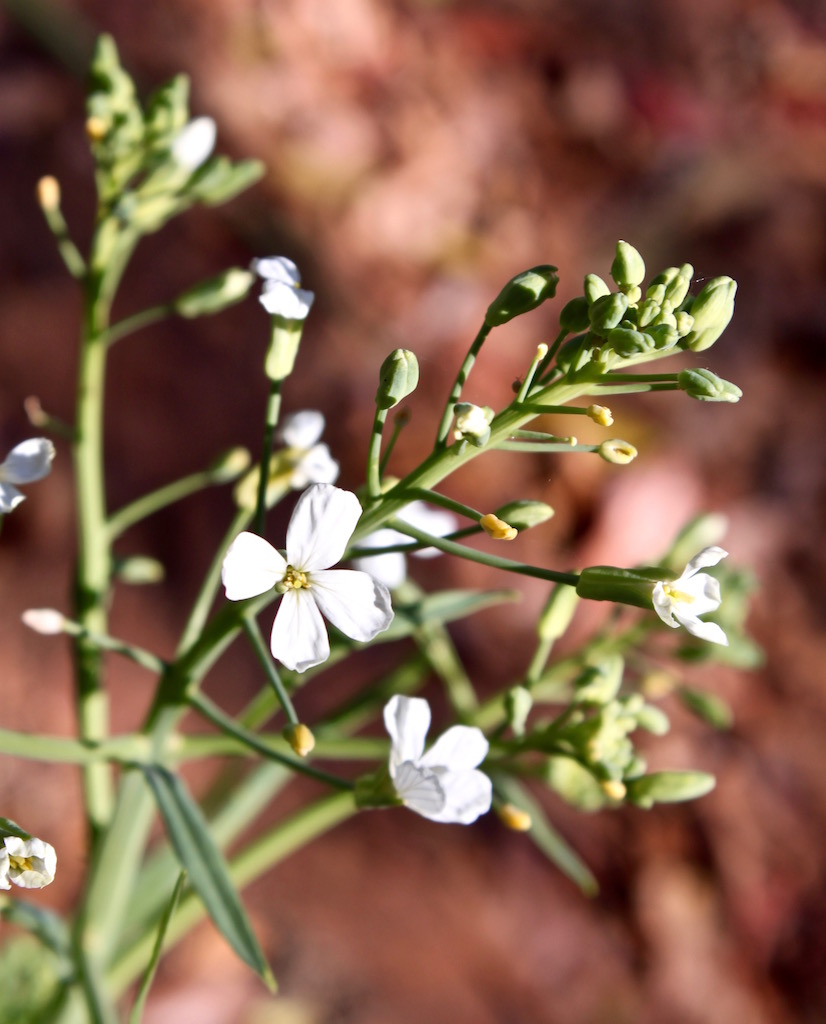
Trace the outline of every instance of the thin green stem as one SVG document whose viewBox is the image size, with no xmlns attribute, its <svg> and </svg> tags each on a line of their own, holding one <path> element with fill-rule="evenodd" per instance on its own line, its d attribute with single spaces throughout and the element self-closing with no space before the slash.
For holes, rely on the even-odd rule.
<svg viewBox="0 0 826 1024">
<path fill-rule="evenodd" d="M 147 309 L 123 319 L 110 327 L 105 333 L 105 343 L 109 347 L 122 338 L 174 315 L 175 311 L 173 304 L 161 304 Z"/>
<path fill-rule="evenodd" d="M 403 409 L 394 416 L 392 433 L 385 447 L 385 450 L 379 464 L 379 475 L 381 476 L 384 472 L 387 464 L 398 439 L 403 429 L 410 420 L 410 415 L 408 409 Z"/>
<path fill-rule="evenodd" d="M 381 493 L 381 446 L 384 428 L 389 409 L 377 407 L 375 413 L 368 450 L 366 480 L 369 500 L 374 501 L 378 499 Z"/>
<path fill-rule="evenodd" d="M 541 381 L 546 372 L 553 362 L 560 347 L 569 332 L 565 329 L 562 329 L 553 342 L 548 351 L 538 366 L 534 379 Z"/>
<path fill-rule="evenodd" d="M 289 695 L 284 686 L 262 636 L 254 615 L 248 614 L 243 617 L 243 627 L 264 670 L 267 678 L 275 694 L 291 725 L 298 725 L 300 722 Z"/>
<path fill-rule="evenodd" d="M 486 324 L 483 324 L 470 347 L 456 378 L 449 397 L 444 409 L 437 433 L 436 448 L 441 449 L 445 448 L 450 427 L 454 413 L 454 407 L 460 398 L 463 387 L 472 369 L 480 350 L 492 328 Z"/>
<path fill-rule="evenodd" d="M 160 960 L 168 927 L 176 909 L 186 880 L 186 871 L 181 871 L 179 875 L 169 901 L 159 924 L 156 937 L 145 973 L 129 1015 L 129 1024 L 140 1024 L 148 995 Z"/>
<path fill-rule="evenodd" d="M 269 479 L 269 469 L 273 448 L 276 429 L 280 413 L 282 380 L 270 380 L 270 389 L 267 403 L 260 461 L 258 488 L 253 528 L 256 533 L 263 536 L 265 527 L 267 487 Z"/>
<path fill-rule="evenodd" d="M 59 205 L 41 205 L 46 221 L 55 238 L 59 253 L 69 273 L 77 280 L 82 280 L 86 272 L 86 265 L 85 260 L 70 236 L 68 227 Z"/>
<path fill-rule="evenodd" d="M 180 762 L 218 756 L 249 757 L 254 752 L 248 742 L 228 733 L 218 734 L 199 734 L 187 733 L 174 736 L 167 745 L 169 759 Z M 321 739 L 317 737 L 312 752 L 313 760 L 356 761 L 386 760 L 388 751 L 388 741 L 380 738 L 365 738 Z M 291 748 L 280 733 L 254 733 L 244 730 L 247 736 L 253 735 L 269 750 L 284 754 L 284 765 L 293 768 L 293 762 L 289 755 Z"/>
<path fill-rule="evenodd" d="M 97 743 L 50 735 L 22 733 L 10 730 L 0 729 L 0 754 L 49 763 L 60 763 L 86 765 L 107 761 L 112 761 L 127 764 L 148 760 L 151 755 L 151 744 L 148 738 L 140 734 L 127 734 L 109 738 Z"/>
<path fill-rule="evenodd" d="M 108 528 L 110 541 L 114 540 L 135 524 L 164 508 L 197 492 L 215 484 L 215 476 L 211 470 L 203 470 L 191 474 L 161 487 L 120 508 L 109 517 Z"/>
</svg>

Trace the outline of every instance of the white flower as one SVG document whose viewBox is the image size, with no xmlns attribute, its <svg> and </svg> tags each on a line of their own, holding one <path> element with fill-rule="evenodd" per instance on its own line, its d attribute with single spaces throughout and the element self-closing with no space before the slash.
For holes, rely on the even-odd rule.
<svg viewBox="0 0 826 1024">
<path fill-rule="evenodd" d="M 454 531 L 458 525 L 456 517 L 448 511 L 430 507 L 422 501 L 413 501 L 398 514 L 398 518 L 421 530 L 441 538 Z M 403 552 L 390 552 L 371 556 L 362 556 L 352 561 L 357 568 L 369 573 L 391 589 L 399 586 L 405 581 L 407 574 L 406 558 Z M 411 538 L 391 528 L 382 528 L 366 536 L 360 543 L 361 547 L 387 547 L 411 542 Z M 416 556 L 422 558 L 432 558 L 441 553 L 438 549 L 431 547 L 414 552 Z"/>
<path fill-rule="evenodd" d="M 389 763 L 389 772 L 398 796 L 408 808 L 431 820 L 438 822 L 468 824 L 491 808 L 492 786 L 490 778 L 476 768 L 485 758 L 490 746 L 479 728 L 459 725 L 450 728 L 424 753 L 425 738 L 431 722 L 431 712 L 426 699 L 394 695 L 384 708 L 384 722 L 392 741 Z"/>
<path fill-rule="evenodd" d="M 328 445 L 318 442 L 324 430 L 325 422 L 323 414 L 315 410 L 303 410 L 287 416 L 283 420 L 279 435 L 280 440 L 289 448 L 287 455 L 292 465 L 290 485 L 293 489 L 302 490 L 312 483 L 334 483 L 339 473 L 339 463 L 331 457 Z"/>
<path fill-rule="evenodd" d="M 728 640 L 722 628 L 715 623 L 700 621 L 699 616 L 715 611 L 721 604 L 720 582 L 708 574 L 697 572 L 702 568 L 716 564 L 728 554 L 725 550 L 717 546 L 711 546 L 702 550 L 689 561 L 681 576 L 677 580 L 656 582 L 653 592 L 653 603 L 655 611 L 666 624 L 673 628 L 683 625 L 690 634 L 711 642 L 728 646 Z"/>
<path fill-rule="evenodd" d="M 306 489 L 298 501 L 287 529 L 286 559 L 270 544 L 255 534 L 243 532 L 233 542 L 223 562 L 222 577 L 228 600 L 241 600 L 262 594 L 274 587 L 283 595 L 272 630 L 271 649 L 273 656 L 290 669 L 301 672 L 326 660 L 331 651 L 322 613 L 339 631 L 362 643 L 371 640 L 390 625 L 393 615 L 389 592 L 385 586 L 365 572 L 350 570 L 330 570 L 342 557 L 362 511 L 357 496 L 328 484 L 315 484 Z"/>
<path fill-rule="evenodd" d="M 288 258 L 278 256 L 251 260 L 250 268 L 265 280 L 259 300 L 269 314 L 289 320 L 302 320 L 306 318 L 313 303 L 315 296 L 312 291 L 301 289 L 301 278 L 296 264 Z"/>
<path fill-rule="evenodd" d="M 0 513 L 9 513 L 26 498 L 14 485 L 30 483 L 44 478 L 50 471 L 55 452 L 52 442 L 44 438 L 32 438 L 20 443 L 11 450 L 0 467 Z"/>
<path fill-rule="evenodd" d="M 483 446 L 490 437 L 490 424 L 494 415 L 491 407 L 482 407 L 469 403 L 459 402 L 455 407 L 454 437 L 457 441 L 466 440 L 478 446 Z"/>
<path fill-rule="evenodd" d="M 179 166 L 189 171 L 194 171 L 208 159 L 214 148 L 217 130 L 215 121 L 209 117 L 199 117 L 188 122 L 178 134 L 172 144 L 171 153 L 174 160 Z"/>
<path fill-rule="evenodd" d="M 14 836 L 6 836 L 0 845 L 0 889 L 9 889 L 12 883 L 23 888 L 41 888 L 51 883 L 54 879 L 56 867 L 56 852 L 51 845 L 37 838 L 22 839 Z"/>
</svg>

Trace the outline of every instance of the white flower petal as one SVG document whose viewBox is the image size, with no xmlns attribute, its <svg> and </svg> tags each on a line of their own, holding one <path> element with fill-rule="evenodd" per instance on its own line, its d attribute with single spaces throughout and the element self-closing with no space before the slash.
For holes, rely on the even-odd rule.
<svg viewBox="0 0 826 1024">
<path fill-rule="evenodd" d="M 202 165 L 210 156 L 214 148 L 217 130 L 215 121 L 209 117 L 200 117 L 192 120 L 182 129 L 172 144 L 171 152 L 174 161 L 187 170 L 193 171 Z"/>
<path fill-rule="evenodd" d="M 11 484 L 0 482 L 0 513 L 9 513 L 21 503 L 25 500 L 25 496 L 15 487 Z"/>
<path fill-rule="evenodd" d="M 315 296 L 312 291 L 299 289 L 279 281 L 266 280 L 259 300 L 270 315 L 279 316 L 287 320 L 299 321 L 306 318 L 314 301 Z"/>
<path fill-rule="evenodd" d="M 289 669 L 300 672 L 326 661 L 330 652 L 328 636 L 321 614 L 309 590 L 302 588 L 287 591 L 283 596 L 274 621 L 271 637 L 271 651 L 274 657 Z"/>
<path fill-rule="evenodd" d="M 253 259 L 250 265 L 250 269 L 264 279 L 281 282 L 294 287 L 300 287 L 301 279 L 297 265 L 287 257 L 281 256 L 270 257 Z"/>
<path fill-rule="evenodd" d="M 677 602 L 695 617 L 716 610 L 721 604 L 720 582 L 709 574 L 698 573 L 681 581 L 681 585 L 677 589 L 691 598 L 690 602 Z"/>
<path fill-rule="evenodd" d="M 431 720 L 431 712 L 426 699 L 396 695 L 387 702 L 383 713 L 384 723 L 392 742 L 390 761 L 391 776 L 395 777 L 395 771 L 402 762 L 418 761 L 424 751 L 425 739 Z"/>
<path fill-rule="evenodd" d="M 673 602 L 670 596 L 666 593 L 664 583 L 661 581 L 656 583 L 652 595 L 652 600 L 654 609 L 659 617 L 669 626 L 673 628 L 678 628 L 679 624 L 674 617 Z"/>
<path fill-rule="evenodd" d="M 0 844 L 0 889 L 7 890 L 11 888 L 11 883 L 9 877 L 9 860 L 8 853 L 4 845 Z"/>
<path fill-rule="evenodd" d="M 685 616 L 680 614 L 680 610 L 676 609 L 675 614 L 679 621 L 690 634 L 704 640 L 726 646 L 730 643 L 722 628 L 716 623 L 702 621 L 694 616 Z"/>
<path fill-rule="evenodd" d="M 279 436 L 282 442 L 289 446 L 301 449 L 311 449 L 319 440 L 323 432 L 325 424 L 325 419 L 322 413 L 316 410 L 302 410 L 284 417 L 279 432 Z"/>
<path fill-rule="evenodd" d="M 334 483 L 338 477 L 340 468 L 339 464 L 330 454 L 327 444 L 317 444 L 304 454 L 295 464 L 290 480 L 291 488 L 298 490 L 302 490 L 312 483 Z"/>
<path fill-rule="evenodd" d="M 0 466 L 0 481 L 12 484 L 26 484 L 44 478 L 50 471 L 55 452 L 54 446 L 50 440 L 43 438 L 33 438 L 22 442 L 13 448 Z"/>
<path fill-rule="evenodd" d="M 386 587 L 366 572 L 346 570 L 320 570 L 311 574 L 311 591 L 322 613 L 336 628 L 349 637 L 360 642 L 367 642 L 389 627 L 393 617 L 390 595 Z"/>
<path fill-rule="evenodd" d="M 394 784 L 398 795 L 408 808 L 431 820 L 440 820 L 439 815 L 444 811 L 446 800 L 442 782 L 433 772 L 423 770 L 410 761 L 404 761 L 397 767 Z"/>
<path fill-rule="evenodd" d="M 352 493 L 328 484 L 319 484 L 309 487 L 299 498 L 287 529 L 286 548 L 289 563 L 300 570 L 307 571 L 326 569 L 340 561 L 362 512 L 358 498 Z"/>
<path fill-rule="evenodd" d="M 443 823 L 469 824 L 476 820 L 480 815 L 489 811 L 492 799 L 492 784 L 490 778 L 481 771 L 472 770 L 461 772 L 452 772 L 441 775 L 439 779 L 445 794 L 445 804 L 441 811 L 434 815 L 428 815 L 432 820 Z"/>
<path fill-rule="evenodd" d="M 441 537 L 445 536 L 458 528 L 458 519 L 450 512 L 443 509 L 433 508 L 422 501 L 414 501 L 399 513 L 398 518 L 421 530 L 434 536 Z M 431 558 L 442 554 L 437 548 L 429 547 L 413 553 L 416 558 Z"/>
<path fill-rule="evenodd" d="M 420 760 L 420 765 L 433 768 L 442 767 L 449 772 L 461 772 L 476 768 L 487 756 L 489 744 L 481 730 L 476 727 L 458 725 L 452 727 L 442 734 Z"/>
<path fill-rule="evenodd" d="M 228 550 L 222 565 L 222 580 L 228 600 L 243 600 L 266 592 L 271 589 L 283 578 L 286 568 L 286 562 L 279 552 L 264 539 L 250 532 L 242 532 L 235 539 Z"/>
<path fill-rule="evenodd" d="M 407 577 L 406 560 L 404 554 L 399 551 L 371 556 L 363 556 L 352 560 L 355 568 L 368 573 L 387 587 L 393 589 L 401 585 Z M 360 540 L 360 546 L 367 548 L 391 546 L 409 542 L 409 538 L 397 531 L 387 528 L 381 528 Z"/>
<path fill-rule="evenodd" d="M 728 555 L 728 552 L 718 546 L 711 546 L 702 550 L 689 561 L 680 579 L 692 575 L 702 568 L 708 567 L 716 564 Z"/>
</svg>

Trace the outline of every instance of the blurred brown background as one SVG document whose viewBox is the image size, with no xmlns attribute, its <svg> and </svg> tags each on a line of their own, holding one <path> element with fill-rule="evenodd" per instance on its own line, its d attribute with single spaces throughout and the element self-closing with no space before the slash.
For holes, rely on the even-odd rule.
<svg viewBox="0 0 826 1024">
<path fill-rule="evenodd" d="M 767 667 L 753 675 L 704 668 L 693 680 L 728 697 L 737 717 L 731 733 L 713 733 L 667 702 L 675 728 L 650 748 L 653 767 L 698 767 L 718 773 L 718 790 L 694 805 L 584 816 L 547 797 L 552 819 L 588 860 L 603 885 L 599 898 L 587 902 L 520 836 L 505 832 L 492 817 L 473 829 L 441 828 L 403 812 L 362 816 L 295 857 L 251 890 L 246 898 L 284 994 L 272 1004 L 207 925 L 164 964 L 147 1022 L 198 1018 L 211 1024 L 452 1024 L 663 1024 L 820 1024 L 826 1017 L 826 755 L 823 657 L 824 383 L 826 368 L 826 8 L 816 0 L 579 0 L 429 0 L 87 0 L 8 0 L 0 8 L 0 448 L 31 435 L 22 399 L 36 393 L 50 413 L 70 419 L 79 303 L 33 200 L 34 183 L 47 171 L 62 181 L 66 216 L 81 245 L 88 239 L 93 196 L 83 126 L 83 68 L 96 31 L 113 32 L 125 63 L 146 92 L 181 69 L 192 75 L 192 112 L 217 118 L 221 150 L 266 160 L 268 176 L 253 192 L 217 211 L 197 211 L 144 244 L 125 282 L 118 313 L 137 311 L 253 254 L 283 253 L 295 258 L 318 297 L 285 406 L 323 408 L 345 487 L 361 483 L 377 367 L 391 347 L 410 346 L 421 358 L 422 384 L 395 465 L 402 471 L 424 453 L 455 369 L 492 296 L 510 275 L 543 261 L 561 267 L 560 301 L 578 292 L 585 272 L 607 273 L 617 237 L 637 245 L 651 270 L 689 260 L 700 278 L 728 273 L 740 282 L 734 324 L 702 362 L 745 390 L 739 406 L 702 405 L 676 393 L 614 400 L 615 432 L 642 452 L 629 470 L 588 458 L 487 457 L 450 481 L 449 492 L 487 510 L 519 496 L 549 500 L 557 517 L 508 552 L 552 565 L 654 560 L 687 517 L 706 508 L 728 514 L 731 558 L 754 566 L 762 582 L 751 630 L 768 651 Z M 252 300 L 220 317 L 153 328 L 119 344 L 111 360 L 108 449 L 111 507 L 207 462 L 218 449 L 241 442 L 256 450 L 266 389 L 260 371 L 267 323 Z M 71 675 L 65 646 L 25 633 L 18 612 L 31 605 L 67 606 L 73 532 L 70 458 L 61 442 L 53 474 L 5 524 L 0 552 L 3 725 L 42 732 L 72 731 Z M 156 554 L 168 567 L 167 585 L 118 593 L 112 630 L 167 654 L 231 508 L 225 493 L 184 502 L 129 534 L 121 549 Z M 73 771 L 3 759 L 3 808 L 59 847 L 60 872 L 44 901 L 68 908 L 84 871 L 78 781 Z M 530 649 L 529 622 L 545 591 L 528 583 L 522 603 L 469 621 L 456 630 L 457 642 L 483 692 L 517 676 Z M 501 406 L 539 341 L 550 337 L 559 301 L 495 333 L 471 381 L 469 399 Z M 240 706 L 260 683 L 251 658 L 240 652 L 217 669 L 209 690 L 229 708 Z M 140 670 L 112 662 L 117 728 L 132 728 L 149 695 Z M 424 583 L 511 583 L 441 560 L 415 570 Z M 301 698 L 311 710 L 352 681 L 333 674 Z"/>
</svg>

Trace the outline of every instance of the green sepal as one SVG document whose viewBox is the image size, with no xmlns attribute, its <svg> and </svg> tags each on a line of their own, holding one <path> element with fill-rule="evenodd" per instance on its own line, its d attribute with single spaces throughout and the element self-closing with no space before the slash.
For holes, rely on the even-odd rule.
<svg viewBox="0 0 826 1024">
<path fill-rule="evenodd" d="M 249 271 L 239 268 L 230 268 L 219 274 L 196 285 L 181 294 L 172 304 L 174 311 L 180 316 L 188 319 L 217 313 L 243 300 L 247 295 L 256 277 Z"/>
<path fill-rule="evenodd" d="M 583 331 L 587 329 L 590 323 L 589 314 L 589 302 L 585 296 L 580 296 L 569 301 L 562 309 L 559 319 L 560 329 L 569 334 Z"/>
<path fill-rule="evenodd" d="M 606 600 L 648 609 L 653 608 L 653 592 L 655 584 L 660 581 L 671 581 L 678 577 L 677 573 L 662 567 L 642 567 L 634 569 L 625 569 L 608 566 L 591 566 L 581 572 L 576 589 L 578 596 L 591 600 Z"/>
<path fill-rule="evenodd" d="M 714 789 L 717 781 L 713 775 L 700 771 L 665 771 L 646 775 L 627 781 L 626 801 L 644 809 L 649 809 L 656 803 L 665 803 L 682 802 L 699 798 Z"/>
</svg>

